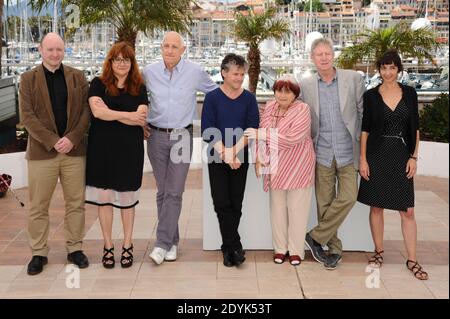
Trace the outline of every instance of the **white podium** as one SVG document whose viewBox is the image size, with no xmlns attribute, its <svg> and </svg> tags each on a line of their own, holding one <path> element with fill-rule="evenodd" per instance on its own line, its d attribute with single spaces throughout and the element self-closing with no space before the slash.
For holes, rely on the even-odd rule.
<svg viewBox="0 0 450 319">
<path fill-rule="evenodd" d="M 263 191 L 262 183 L 262 179 L 257 179 L 254 172 L 254 165 L 250 164 L 248 172 L 246 187 L 243 204 L 241 222 L 240 221 L 239 231 L 243 248 L 247 250 L 273 250 L 272 241 L 270 217 L 269 194 Z M 357 202 L 338 231 L 338 235 L 342 242 L 344 251 L 373 251 L 374 248 L 371 236 L 369 222 L 369 207 Z M 203 170 L 202 174 L 203 186 L 203 250 L 219 250 L 222 243 L 220 233 L 217 216 L 214 210 L 211 196 L 208 172 L 207 163 L 203 163 Z M 317 223 L 317 217 L 315 199 L 313 194 L 310 216 L 308 226 L 308 230 L 314 227 Z"/>
</svg>

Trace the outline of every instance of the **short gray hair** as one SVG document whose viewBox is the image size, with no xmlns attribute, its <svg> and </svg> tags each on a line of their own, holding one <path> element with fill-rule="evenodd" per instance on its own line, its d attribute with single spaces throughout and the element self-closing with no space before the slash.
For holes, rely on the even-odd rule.
<svg viewBox="0 0 450 319">
<path fill-rule="evenodd" d="M 311 47 L 310 54 L 312 55 L 316 47 L 323 44 L 329 46 L 330 48 L 333 52 L 334 53 L 333 43 L 330 39 L 326 38 L 320 38 L 315 40 L 314 40 L 311 45 Z"/>
<path fill-rule="evenodd" d="M 173 31 L 169 31 L 164 34 L 163 39 L 161 43 L 161 45 L 163 45 L 168 35 L 175 34 L 178 36 L 181 47 L 186 47 L 186 46 L 185 42 L 183 38 L 178 32 Z"/>
</svg>

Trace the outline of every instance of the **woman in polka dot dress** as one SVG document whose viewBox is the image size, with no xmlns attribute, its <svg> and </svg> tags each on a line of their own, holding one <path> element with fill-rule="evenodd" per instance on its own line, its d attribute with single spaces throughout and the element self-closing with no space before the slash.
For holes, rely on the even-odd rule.
<svg viewBox="0 0 450 319">
<path fill-rule="evenodd" d="M 399 211 L 401 218 L 402 231 L 408 256 L 406 263 L 407 268 L 411 271 L 417 279 L 424 280 L 428 279 L 428 275 L 417 262 L 416 254 L 417 228 L 414 213 L 414 188 L 413 177 L 416 172 L 419 140 L 418 121 L 418 109 L 417 94 L 414 88 L 397 83 L 397 74 L 403 70 L 400 57 L 395 50 L 388 50 L 377 62 L 377 68 L 383 81 L 379 86 L 367 91 L 364 95 L 364 108 L 361 139 L 360 172 L 361 178 L 358 201 L 370 206 L 370 225 L 375 247 L 375 253 L 369 260 L 369 264 L 375 267 L 380 267 L 383 262 L 383 240 L 384 224 L 383 211 L 387 209 Z"/>
</svg>

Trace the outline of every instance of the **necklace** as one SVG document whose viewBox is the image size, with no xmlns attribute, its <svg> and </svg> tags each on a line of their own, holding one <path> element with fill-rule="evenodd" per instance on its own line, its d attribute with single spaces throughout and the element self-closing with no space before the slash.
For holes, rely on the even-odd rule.
<svg viewBox="0 0 450 319">
<path fill-rule="evenodd" d="M 282 108 L 278 107 L 275 114 L 274 113 L 273 118 L 275 118 L 275 125 L 272 127 L 277 128 L 278 126 L 279 120 L 283 118 L 284 118 L 285 114 L 287 111 L 287 109 L 283 110 L 283 112 L 284 113 L 280 114 L 282 110 L 280 109 Z"/>
</svg>

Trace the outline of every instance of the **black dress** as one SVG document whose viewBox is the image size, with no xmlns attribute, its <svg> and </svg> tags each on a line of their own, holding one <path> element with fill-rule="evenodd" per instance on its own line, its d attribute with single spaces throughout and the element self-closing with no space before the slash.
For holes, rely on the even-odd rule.
<svg viewBox="0 0 450 319">
<path fill-rule="evenodd" d="M 409 111 L 403 98 L 393 112 L 383 101 L 384 123 L 382 139 L 377 149 L 367 149 L 366 155 L 370 173 L 369 182 L 361 178 L 358 196 L 358 201 L 370 206 L 400 211 L 405 211 L 409 208 L 414 207 L 414 187 L 413 178 L 407 179 L 406 167 L 409 157 L 409 152 L 406 145 L 405 134 L 407 130 L 409 115 Z"/>
<path fill-rule="evenodd" d="M 143 171 L 144 156 L 143 135 L 143 127 L 127 125 L 118 121 L 109 121 L 93 118 L 89 130 L 86 171 L 86 203 L 98 205 L 109 205 L 119 208 L 132 208 L 138 203 L 139 190 L 141 186 Z M 89 97 L 96 96 L 101 97 L 105 103 L 111 110 L 129 112 L 135 112 L 140 104 L 148 105 L 147 91 L 143 84 L 138 95 L 134 96 L 121 89 L 119 96 L 111 96 L 106 92 L 106 88 L 99 78 L 94 78 L 90 84 Z"/>
</svg>

